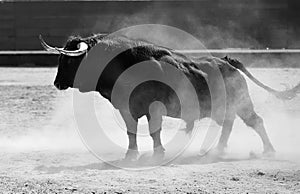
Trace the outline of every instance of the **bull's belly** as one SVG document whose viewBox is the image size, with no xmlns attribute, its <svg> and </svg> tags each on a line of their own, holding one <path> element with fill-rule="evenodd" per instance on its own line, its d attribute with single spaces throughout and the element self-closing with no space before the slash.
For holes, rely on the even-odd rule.
<svg viewBox="0 0 300 194">
<path fill-rule="evenodd" d="M 182 92 L 184 94 L 177 94 L 173 89 L 166 85 L 159 82 L 154 81 L 150 81 L 142 84 L 135 88 L 130 97 L 130 105 L 129 103 L 131 113 L 134 117 L 139 118 L 145 115 L 151 114 L 151 107 L 152 109 L 154 104 L 158 106 L 153 109 L 159 109 L 155 114 L 160 114 L 171 117 L 190 121 L 199 119 L 210 115 L 210 97 L 206 90 L 201 90 L 202 94 L 198 94 L 198 99 L 193 99 L 194 95 L 193 94 L 183 89 L 177 90 Z M 180 101 L 179 96 L 182 96 Z"/>
<path fill-rule="evenodd" d="M 190 109 L 189 111 L 185 112 L 181 111 L 180 108 L 173 109 L 171 108 L 167 109 L 167 114 L 163 115 L 164 116 L 172 117 L 173 118 L 178 118 L 187 121 L 191 121 L 198 120 L 203 118 L 210 117 L 211 115 L 211 110 L 206 108 L 207 109 L 202 109 L 200 106 L 200 109 Z"/>
<path fill-rule="evenodd" d="M 191 107 L 184 107 L 180 102 L 176 100 L 170 102 L 169 100 L 163 101 L 163 100 L 159 102 L 158 109 L 161 109 L 161 111 L 155 112 L 158 114 L 162 114 L 160 115 L 164 116 L 181 119 L 185 121 L 193 121 L 212 116 L 211 115 L 211 111 L 210 104 L 209 102 L 204 102 L 202 101 L 199 105 Z M 141 117 L 148 114 L 151 114 L 150 110 L 153 102 L 151 103 L 146 103 L 148 104 L 141 109 L 140 108 L 141 113 L 140 111 L 139 117 Z"/>
</svg>

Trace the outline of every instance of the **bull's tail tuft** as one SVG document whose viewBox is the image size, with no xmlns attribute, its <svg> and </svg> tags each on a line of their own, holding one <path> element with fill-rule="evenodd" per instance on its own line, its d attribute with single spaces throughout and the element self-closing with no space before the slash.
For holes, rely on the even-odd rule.
<svg viewBox="0 0 300 194">
<path fill-rule="evenodd" d="M 235 59 L 230 58 L 226 56 L 222 58 L 222 59 L 227 62 L 232 66 L 238 69 L 243 72 L 246 76 L 254 82 L 254 83 L 263 88 L 274 95 L 278 98 L 284 100 L 288 100 L 292 99 L 297 96 L 298 93 L 300 93 L 300 83 L 294 87 L 290 89 L 288 89 L 284 91 L 278 91 L 267 86 L 255 78 L 244 66 L 241 62 Z"/>
</svg>

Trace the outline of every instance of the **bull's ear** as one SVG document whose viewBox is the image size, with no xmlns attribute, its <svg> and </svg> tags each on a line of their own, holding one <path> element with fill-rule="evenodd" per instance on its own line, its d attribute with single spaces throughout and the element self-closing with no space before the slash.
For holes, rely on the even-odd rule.
<svg viewBox="0 0 300 194">
<path fill-rule="evenodd" d="M 86 42 L 89 46 L 89 50 L 90 49 L 95 46 L 98 42 L 99 41 L 95 38 L 91 38 L 90 40 Z"/>
</svg>

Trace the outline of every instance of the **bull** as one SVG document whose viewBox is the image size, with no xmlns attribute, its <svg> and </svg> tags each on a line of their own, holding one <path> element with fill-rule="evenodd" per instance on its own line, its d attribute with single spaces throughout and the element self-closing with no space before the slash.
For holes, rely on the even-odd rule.
<svg viewBox="0 0 300 194">
<path fill-rule="evenodd" d="M 186 131 L 191 131 L 194 127 L 194 121 L 202 118 L 211 117 L 213 111 L 219 112 L 216 110 L 212 110 L 212 97 L 209 89 L 208 82 L 215 83 L 214 71 L 220 72 L 224 81 L 226 93 L 226 102 L 225 118 L 220 116 L 215 116 L 211 119 L 215 120 L 218 125 L 222 126 L 221 134 L 216 148 L 222 152 L 226 147 L 236 116 L 239 116 L 247 126 L 251 127 L 261 138 L 263 145 L 264 153 L 274 153 L 275 150 L 267 134 L 262 118 L 255 112 L 253 104 L 249 94 L 248 87 L 245 79 L 241 73 L 242 72 L 256 84 L 281 99 L 289 99 L 294 97 L 299 91 L 299 85 L 289 90 L 283 91 L 277 91 L 265 85 L 255 78 L 238 60 L 227 57 L 220 58 L 212 57 L 191 57 L 177 51 L 146 42 L 134 40 L 124 37 L 109 37 L 102 34 L 86 37 L 88 38 L 76 37 L 70 37 L 63 48 L 59 48 L 50 46 L 40 36 L 40 40 L 43 47 L 50 52 L 59 53 L 58 71 L 54 83 L 55 87 L 60 90 L 65 90 L 69 88 L 76 88 L 73 83 L 75 78 L 76 73 L 82 61 L 88 52 L 96 45 L 101 45 L 112 50 L 122 47 L 124 51 L 114 58 L 110 62 L 99 77 L 97 85 L 93 91 L 99 92 L 105 98 L 110 101 L 115 108 L 119 110 L 121 115 L 125 122 L 129 141 L 128 149 L 124 159 L 136 159 L 138 156 L 137 135 L 137 125 L 139 117 L 146 116 L 148 121 L 150 135 L 153 141 L 153 157 L 163 157 L 165 150 L 162 144 L 160 136 L 161 132 L 162 116 L 168 116 L 176 118 L 180 118 L 180 103 L 173 90 L 161 83 L 156 81 L 148 81 L 134 90 L 130 97 L 130 111 L 124 108 L 126 106 L 122 104 L 122 100 L 117 104 L 112 101 L 112 90 L 117 79 L 125 70 L 143 61 L 154 61 L 151 65 L 158 66 L 161 70 L 161 75 L 165 74 L 164 68 L 167 64 L 172 66 L 178 71 L 182 72 L 190 81 L 193 85 L 196 91 L 201 111 L 201 114 L 196 118 L 191 115 L 189 118 L 182 118 L 186 123 Z M 166 111 L 162 111 L 158 108 L 150 114 L 149 109 L 149 105 L 154 101 L 160 101 L 165 105 Z M 178 78 L 178 83 L 182 82 L 181 78 Z M 218 103 L 218 98 L 214 100 Z M 78 86 L 79 90 L 83 89 Z"/>
</svg>

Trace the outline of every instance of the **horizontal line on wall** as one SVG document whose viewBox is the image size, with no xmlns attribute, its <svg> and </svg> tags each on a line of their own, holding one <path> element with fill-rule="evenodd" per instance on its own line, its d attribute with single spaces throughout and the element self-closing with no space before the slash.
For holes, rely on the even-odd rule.
<svg viewBox="0 0 300 194">
<path fill-rule="evenodd" d="M 300 53 L 300 49 L 209 49 L 205 50 L 175 50 L 175 52 L 178 52 L 188 54 L 198 54 L 207 53 L 226 54 L 256 54 L 271 53 L 269 54 L 275 53 L 273 54 L 280 53 Z M 52 53 L 47 51 L 39 50 L 27 50 L 25 51 L 0 51 L 0 55 L 26 55 L 31 54 L 35 55 L 44 54 L 54 54 Z"/>
<path fill-rule="evenodd" d="M 269 54 L 276 53 L 300 53 L 300 49 L 208 49 L 206 50 L 176 50 L 176 52 L 184 53 L 189 54 L 195 54 L 200 53 L 198 54 L 205 53 L 210 53 L 231 54 L 229 53 L 235 54 L 235 53 L 237 54 L 242 53 L 240 54 L 246 53 L 244 54 L 261 53 L 271 53 Z"/>
</svg>

